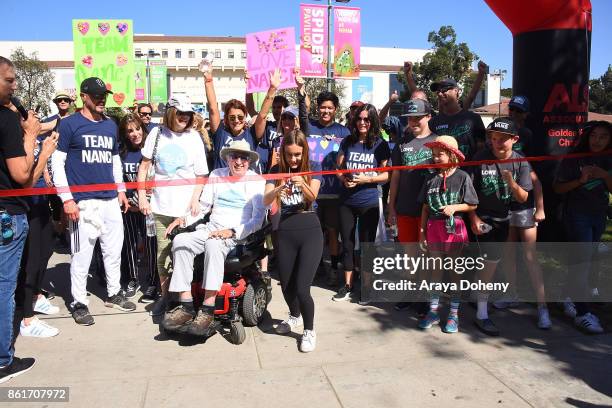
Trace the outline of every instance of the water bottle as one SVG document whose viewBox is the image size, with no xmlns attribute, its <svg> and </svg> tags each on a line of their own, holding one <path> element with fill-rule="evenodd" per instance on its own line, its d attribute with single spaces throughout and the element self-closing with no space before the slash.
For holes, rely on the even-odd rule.
<svg viewBox="0 0 612 408">
<path fill-rule="evenodd" d="M 147 237 L 155 237 L 156 235 L 156 231 L 155 220 L 154 216 L 151 212 L 150 214 L 146 215 L 145 221 L 146 225 L 146 233 Z"/>
</svg>

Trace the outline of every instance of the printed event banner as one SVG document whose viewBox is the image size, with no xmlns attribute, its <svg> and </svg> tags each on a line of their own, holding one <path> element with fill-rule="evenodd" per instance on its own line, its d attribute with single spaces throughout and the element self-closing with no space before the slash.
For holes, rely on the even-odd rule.
<svg viewBox="0 0 612 408">
<path fill-rule="evenodd" d="M 366 103 L 373 103 L 373 77 L 362 77 L 352 82 L 352 101 L 360 101 Z"/>
<path fill-rule="evenodd" d="M 269 87 L 269 79 L 271 74 L 276 68 L 280 68 L 282 81 L 279 89 L 283 89 L 295 87 L 295 83 L 294 70 L 296 65 L 295 44 L 295 31 L 293 27 L 287 27 L 278 29 L 271 30 L 248 34 L 246 35 L 247 55 L 247 68 L 250 76 L 247 86 L 247 92 L 251 93 L 261 91 L 266 91 Z"/>
<path fill-rule="evenodd" d="M 147 85 L 146 76 L 146 61 L 139 59 L 135 59 L 135 71 L 134 75 L 135 87 L 135 95 L 134 99 L 138 102 L 144 102 L 147 97 L 147 93 L 146 89 Z"/>
<path fill-rule="evenodd" d="M 135 71 L 133 47 L 133 21 L 128 19 L 116 20 L 100 20 L 76 19 L 72 21 L 73 34 L 75 77 L 75 87 L 78 91 L 83 80 L 89 77 L 100 77 L 114 93 L 107 101 L 107 107 L 127 106 L 133 102 L 135 94 Z M 82 103 L 79 99 L 77 103 Z"/>
<path fill-rule="evenodd" d="M 334 7 L 334 78 L 354 79 L 359 78 L 360 70 L 360 35 L 361 31 L 360 12 L 360 8 L 344 7 Z"/>
<path fill-rule="evenodd" d="M 328 51 L 327 44 L 328 41 L 327 36 L 327 6 L 300 4 L 300 73 L 302 77 L 314 77 L 327 78 Z"/>
<path fill-rule="evenodd" d="M 168 82 L 167 67 L 164 60 L 150 60 L 149 63 L 150 80 L 151 90 L 151 99 L 150 103 L 156 108 L 159 103 L 165 104 L 168 99 Z"/>
</svg>

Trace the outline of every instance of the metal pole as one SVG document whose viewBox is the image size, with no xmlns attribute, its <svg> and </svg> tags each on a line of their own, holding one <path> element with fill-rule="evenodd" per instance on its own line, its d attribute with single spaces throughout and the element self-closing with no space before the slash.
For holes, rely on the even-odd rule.
<svg viewBox="0 0 612 408">
<path fill-rule="evenodd" d="M 331 32 L 332 18 L 333 14 L 332 12 L 333 8 L 332 4 L 332 0 L 328 0 L 328 10 L 327 33 L 327 45 L 328 49 L 327 72 L 327 89 L 330 93 L 332 90 L 332 75 L 331 62 L 332 58 L 331 39 Z"/>
</svg>

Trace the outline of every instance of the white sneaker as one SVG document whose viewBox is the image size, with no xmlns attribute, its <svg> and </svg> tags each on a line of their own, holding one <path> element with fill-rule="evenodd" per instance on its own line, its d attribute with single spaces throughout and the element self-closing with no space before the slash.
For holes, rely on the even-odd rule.
<svg viewBox="0 0 612 408">
<path fill-rule="evenodd" d="M 575 319 L 577 314 L 576 308 L 574 303 L 572 302 L 570 298 L 566 298 L 566 299 L 563 304 L 564 314 L 569 317 Z"/>
<path fill-rule="evenodd" d="M 35 337 L 44 338 L 53 337 L 59 334 L 59 329 L 55 328 L 40 320 L 35 317 L 27 327 L 22 320 L 20 326 L 20 335 L 26 337 Z"/>
<path fill-rule="evenodd" d="M 314 351 L 316 347 L 316 334 L 314 330 L 304 330 L 302 338 L 300 345 L 300 351 L 305 353 Z"/>
<path fill-rule="evenodd" d="M 603 333 L 603 329 L 597 317 L 591 313 L 587 313 L 580 317 L 576 317 L 574 321 L 575 325 L 579 328 L 592 334 L 596 334 Z"/>
<path fill-rule="evenodd" d="M 46 297 L 40 295 L 36 301 L 33 308 L 34 312 L 43 314 L 48 315 L 53 315 L 59 313 L 60 310 L 59 307 L 52 305 Z"/>
<path fill-rule="evenodd" d="M 539 307 L 538 310 L 538 328 L 545 330 L 549 330 L 552 326 L 552 322 L 551 322 L 548 310 L 546 307 Z"/>
<path fill-rule="evenodd" d="M 296 317 L 289 315 L 288 319 L 285 320 L 276 326 L 275 330 L 277 334 L 288 334 L 294 329 L 303 325 L 303 320 L 302 316 Z"/>
</svg>

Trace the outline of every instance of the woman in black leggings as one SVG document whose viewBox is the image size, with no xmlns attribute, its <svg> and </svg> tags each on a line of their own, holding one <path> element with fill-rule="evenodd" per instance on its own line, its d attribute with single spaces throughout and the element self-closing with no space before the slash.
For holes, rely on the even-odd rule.
<svg viewBox="0 0 612 408">
<path fill-rule="evenodd" d="M 359 242 L 374 242 L 378 225 L 380 196 L 378 187 L 378 183 L 385 183 L 388 178 L 388 172 L 362 171 L 360 172 L 343 173 L 338 176 L 344 187 L 340 196 L 340 230 L 343 248 L 343 264 L 345 272 L 345 285 L 338 290 L 337 294 L 333 296 L 333 301 L 345 301 L 350 299 L 353 288 L 353 274 L 354 264 L 353 255 L 355 248 L 355 231 L 358 219 Z M 365 104 L 357 109 L 352 118 L 351 127 L 351 135 L 347 136 L 341 143 L 337 159 L 337 166 L 341 169 L 359 170 L 385 167 L 390 156 L 390 150 L 387 142 L 380 137 L 381 131 L 380 124 L 376 108 L 370 104 Z"/>
<path fill-rule="evenodd" d="M 20 335 L 31 337 L 53 337 L 59 333 L 58 329 L 35 317 L 34 312 L 50 315 L 59 313 L 59 308 L 51 304 L 47 298 L 40 291 L 42 282 L 48 263 L 53 251 L 53 227 L 48 195 L 31 196 L 29 200 L 30 210 L 28 214 L 29 230 L 22 263 L 22 274 L 21 281 L 23 285 L 23 319 L 20 324 Z M 37 146 L 34 151 L 36 166 L 31 178 L 23 187 L 51 187 L 51 181 L 47 168 L 47 162 L 56 148 L 58 137 L 58 132 L 51 132 L 50 134 L 39 136 Z"/>
<path fill-rule="evenodd" d="M 279 275 L 283 294 L 290 311 L 288 319 L 276 326 L 276 333 L 285 334 L 303 324 L 304 330 L 299 351 L 306 352 L 314 351 L 316 344 L 316 335 L 313 327 L 314 317 L 314 304 L 310 290 L 323 250 L 323 236 L 317 215 L 311 207 L 316 199 L 321 181 L 320 175 L 293 176 L 287 179 L 269 180 L 265 188 L 264 205 L 278 204 L 281 217 L 277 232 L 278 236 L 278 246 L 277 251 Z M 309 162 L 309 149 L 306 137 L 302 131 L 296 129 L 283 136 L 279 156 L 280 162 L 270 170 L 270 174 L 318 171 L 317 164 Z"/>
</svg>

